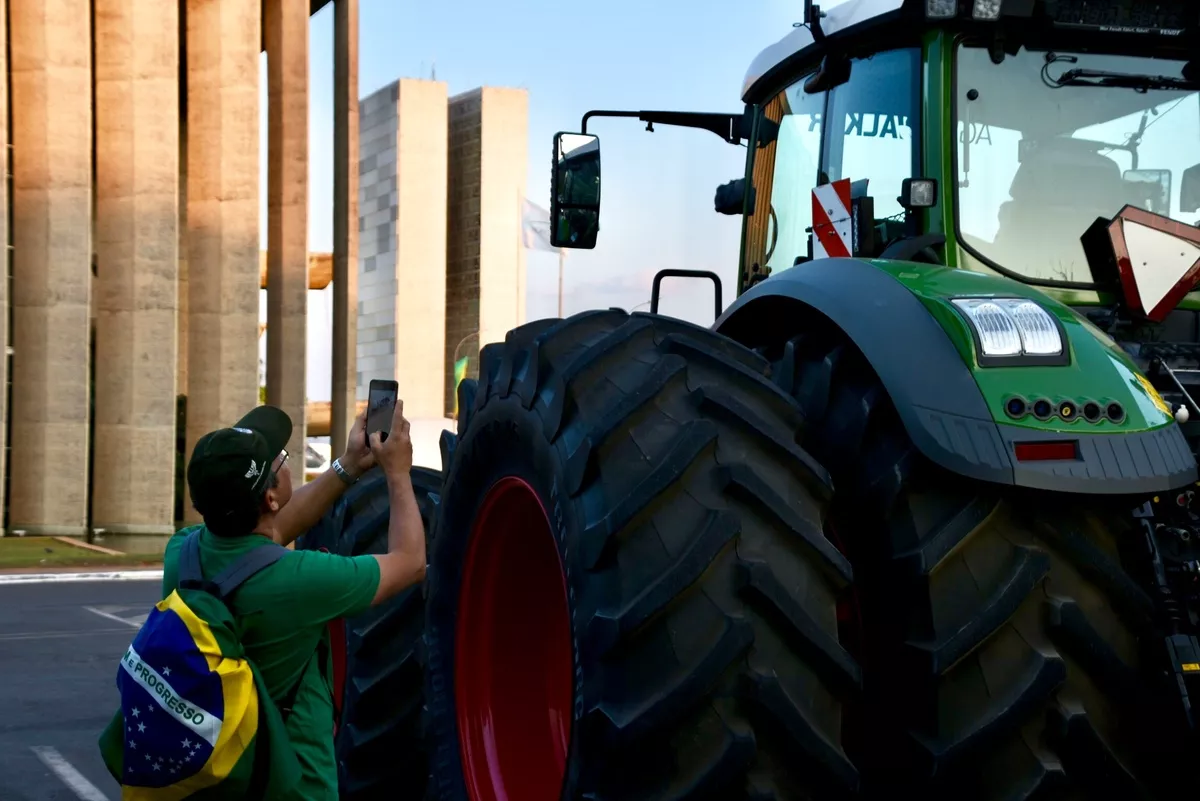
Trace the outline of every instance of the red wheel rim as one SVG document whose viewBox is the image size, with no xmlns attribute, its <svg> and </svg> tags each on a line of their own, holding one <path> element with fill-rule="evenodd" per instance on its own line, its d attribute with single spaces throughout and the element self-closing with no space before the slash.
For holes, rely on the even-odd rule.
<svg viewBox="0 0 1200 801">
<path fill-rule="evenodd" d="M 472 801 L 558 801 L 561 792 L 572 720 L 573 654 L 565 574 L 545 508 L 531 486 L 521 479 L 510 477 L 499 480 L 489 491 L 473 525 L 462 576 L 456 632 L 455 684 L 456 712 L 466 787 Z"/>
</svg>

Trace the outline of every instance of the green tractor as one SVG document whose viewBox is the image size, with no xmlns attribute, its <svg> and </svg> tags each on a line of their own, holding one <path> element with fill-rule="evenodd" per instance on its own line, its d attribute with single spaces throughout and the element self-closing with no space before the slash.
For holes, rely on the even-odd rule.
<svg viewBox="0 0 1200 801">
<path fill-rule="evenodd" d="M 410 597 L 389 625 L 396 634 L 347 683 L 367 688 L 419 660 L 425 695 L 396 684 L 408 723 L 372 761 L 377 788 L 389 766 L 425 754 L 431 797 L 461 801 L 588 799 L 1117 799 L 1167 798 L 1200 790 L 1190 759 L 1200 758 L 1200 518 L 1195 510 L 1200 359 L 1200 79 L 1200 7 L 1188 0 L 851 0 L 826 13 L 808 4 L 803 24 L 756 59 L 745 79 L 742 114 L 589 111 L 579 132 L 555 136 L 551 220 L 555 246 L 594 248 L 599 230 L 600 147 L 587 122 L 609 116 L 705 129 L 747 149 L 745 175 L 716 191 L 716 211 L 744 216 L 737 299 L 725 309 L 716 275 L 718 317 L 710 330 L 660 315 L 601 310 L 526 324 L 481 351 L 479 378 L 460 383 L 458 433 L 444 435 L 442 485 L 432 493 L 430 566 L 422 605 Z M 391 723 L 380 701 L 343 726 L 383 736 Z M 344 768 L 358 746 L 339 743 Z"/>
</svg>

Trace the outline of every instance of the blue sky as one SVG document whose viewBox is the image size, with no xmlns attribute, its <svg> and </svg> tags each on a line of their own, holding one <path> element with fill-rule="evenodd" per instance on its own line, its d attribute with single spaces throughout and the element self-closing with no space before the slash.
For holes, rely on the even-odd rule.
<svg viewBox="0 0 1200 801">
<path fill-rule="evenodd" d="M 741 112 L 740 87 L 751 60 L 762 49 L 787 34 L 802 14 L 803 0 L 755 0 L 744 4 L 706 0 L 611 0 L 589 3 L 566 3 L 543 0 L 464 0 L 451 4 L 390 0 L 360 0 L 360 97 L 402 77 L 428 78 L 434 68 L 452 95 L 483 85 L 518 87 L 529 91 L 529 168 L 526 191 L 530 200 L 548 207 L 550 142 L 556 130 L 577 131 L 582 113 L 595 108 Z M 602 230 L 597 249 L 567 254 L 565 313 L 611 306 L 630 308 L 648 301 L 652 274 L 663 267 L 711 268 L 723 277 L 729 302 L 736 270 L 740 217 L 719 216 L 711 209 L 715 187 L 743 173 L 745 152 L 704 131 L 660 127 L 651 135 L 635 120 L 598 120 L 589 127 L 601 137 L 604 171 Z M 332 251 L 332 5 L 312 18 L 310 37 L 310 193 L 309 248 L 315 251 Z M 308 379 L 310 400 L 329 399 L 329 293 L 311 292 Z M 528 317 L 534 319 L 556 314 L 557 258 L 552 253 L 528 253 Z M 705 324 L 711 322 L 711 288 L 665 281 L 661 311 Z M 266 242 L 265 158 L 261 241 Z M 262 139 L 265 154 L 266 100 L 264 68 Z"/>
</svg>

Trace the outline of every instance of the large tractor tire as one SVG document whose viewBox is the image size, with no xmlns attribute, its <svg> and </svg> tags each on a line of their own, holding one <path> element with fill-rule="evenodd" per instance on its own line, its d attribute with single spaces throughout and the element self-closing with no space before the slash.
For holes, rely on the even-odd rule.
<svg viewBox="0 0 1200 801">
<path fill-rule="evenodd" d="M 824 471 L 794 444 L 793 433 L 802 422 L 795 402 L 767 379 L 768 362 L 724 337 L 669 318 L 602 311 L 528 324 L 482 352 L 477 400 L 447 469 L 427 584 L 428 690 L 433 776 L 441 801 L 597 799 L 843 799 L 859 780 L 842 747 L 843 706 L 858 694 L 858 667 L 838 641 L 837 603 L 853 578 L 847 561 L 822 534 L 829 485 Z"/>
<path fill-rule="evenodd" d="M 934 465 L 915 450 L 886 392 L 862 355 L 839 331 L 810 330 L 774 352 L 773 379 L 800 402 L 808 422 L 798 442 L 831 471 L 836 490 L 831 517 L 835 534 L 855 568 L 859 631 L 846 637 L 862 662 L 866 716 L 862 730 L 875 736 L 863 741 L 864 788 L 883 797 L 967 799 L 1136 799 L 1149 797 L 1158 771 L 1146 758 L 1154 740 L 1151 680 L 1139 670 L 1139 638 L 1152 632 L 1153 601 L 1125 569 L 1127 551 L 1140 545 L 1126 501 L 1106 507 L 1103 499 L 1028 492 L 961 478 Z"/>
<path fill-rule="evenodd" d="M 339 770 L 340 797 L 345 801 L 367 801 L 387 797 L 400 789 L 413 798 L 422 798 L 428 781 L 428 759 L 423 737 L 424 691 L 424 602 L 420 585 L 361 615 L 343 622 L 344 637 L 332 645 L 342 705 L 341 720 L 335 744 Z M 297 545 L 309 549 L 325 548 L 331 552 L 349 556 L 386 553 L 390 507 L 385 477 L 376 469 L 348 489 L 332 510 Z M 441 472 L 416 466 L 410 473 L 428 538 L 432 538 L 441 483 Z"/>
</svg>

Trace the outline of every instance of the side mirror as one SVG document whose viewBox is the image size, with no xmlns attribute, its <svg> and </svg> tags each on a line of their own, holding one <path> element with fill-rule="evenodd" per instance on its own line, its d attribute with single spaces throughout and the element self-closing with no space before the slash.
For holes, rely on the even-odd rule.
<svg viewBox="0 0 1200 801">
<path fill-rule="evenodd" d="M 1184 170 L 1181 186 L 1181 197 L 1180 210 L 1185 213 L 1193 213 L 1200 210 L 1200 163 Z"/>
<path fill-rule="evenodd" d="M 816 94 L 828 91 L 849 81 L 851 73 L 851 61 L 842 54 L 827 53 L 824 57 L 818 70 L 805 81 L 803 89 L 808 94 Z"/>
<path fill-rule="evenodd" d="M 747 189 L 745 179 L 739 178 L 722 185 L 717 188 L 714 198 L 714 207 L 716 212 L 725 215 L 742 215 L 747 199 L 746 195 Z M 754 215 L 755 200 L 756 194 L 755 189 L 752 185 L 749 189 L 749 202 L 748 215 Z"/>
<path fill-rule="evenodd" d="M 554 136 L 554 162 L 552 172 L 551 203 L 551 245 L 561 248 L 591 249 L 595 247 L 598 231 L 601 180 L 599 140 L 597 136 L 559 132 Z"/>
<path fill-rule="evenodd" d="M 1130 204 L 1156 214 L 1169 217 L 1171 213 L 1172 171 L 1165 170 L 1137 169 L 1123 172 L 1123 179 L 1133 195 L 1130 199 Z M 1184 193 L 1187 189 L 1185 172 Z"/>
</svg>

